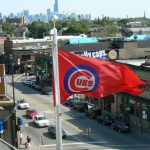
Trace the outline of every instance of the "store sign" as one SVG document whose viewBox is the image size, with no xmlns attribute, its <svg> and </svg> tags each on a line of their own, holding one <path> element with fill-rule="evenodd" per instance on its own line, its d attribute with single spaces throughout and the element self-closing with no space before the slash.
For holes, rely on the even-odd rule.
<svg viewBox="0 0 150 150">
<path fill-rule="evenodd" d="M 114 50 L 99 50 L 97 51 L 86 51 L 80 52 L 76 52 L 74 53 L 79 54 L 83 56 L 89 57 L 102 59 L 107 60 L 112 59 L 110 60 L 115 59 L 119 58 L 118 57 L 118 53 Z"/>
</svg>

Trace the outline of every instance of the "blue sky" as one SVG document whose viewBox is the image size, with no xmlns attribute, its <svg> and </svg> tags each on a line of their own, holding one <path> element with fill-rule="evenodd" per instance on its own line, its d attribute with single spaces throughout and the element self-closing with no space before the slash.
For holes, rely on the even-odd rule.
<svg viewBox="0 0 150 150">
<path fill-rule="evenodd" d="M 125 18 L 128 14 L 128 17 L 142 17 L 144 14 L 144 10 L 146 14 L 147 15 L 145 16 L 150 18 L 150 0 L 102 0 L 58 0 L 59 2 L 59 8 L 60 12 L 67 12 L 65 13 L 75 12 L 79 14 L 83 13 L 84 14 L 91 14 L 93 19 L 94 18 L 99 16 L 101 19 L 102 15 L 113 17 L 118 17 Z M 54 0 L 0 0 L 0 12 L 7 15 L 11 12 L 20 12 L 23 10 L 27 9 L 30 11 L 30 15 L 31 14 L 40 13 L 38 12 L 46 13 L 47 8 L 51 8 L 52 11 L 53 9 Z"/>
</svg>

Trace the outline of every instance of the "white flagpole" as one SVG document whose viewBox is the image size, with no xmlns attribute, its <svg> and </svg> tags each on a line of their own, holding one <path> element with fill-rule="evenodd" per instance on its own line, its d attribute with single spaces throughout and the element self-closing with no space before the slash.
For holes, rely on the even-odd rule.
<svg viewBox="0 0 150 150">
<path fill-rule="evenodd" d="M 53 33 L 54 31 L 53 35 L 54 33 L 53 38 L 53 64 L 54 78 L 55 86 L 54 84 L 55 88 L 55 93 L 56 107 L 55 111 L 56 115 L 55 126 L 56 124 L 56 150 L 62 150 L 62 133 L 61 118 L 61 110 L 60 97 L 60 93 L 59 78 L 59 72 L 58 57 L 58 52 L 57 37 L 57 29 L 55 27 L 55 19 L 54 22 L 54 26 Z"/>
</svg>

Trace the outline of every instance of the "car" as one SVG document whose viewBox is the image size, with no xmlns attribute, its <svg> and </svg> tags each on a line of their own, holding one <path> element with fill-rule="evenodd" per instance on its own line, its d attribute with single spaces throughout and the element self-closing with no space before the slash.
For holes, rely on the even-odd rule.
<svg viewBox="0 0 150 150">
<path fill-rule="evenodd" d="M 82 101 L 78 101 L 80 102 L 75 103 L 73 107 L 74 109 L 80 111 L 84 111 L 88 110 L 88 103 Z"/>
<path fill-rule="evenodd" d="M 76 98 L 71 98 L 67 100 L 62 104 L 69 107 L 73 107 L 75 102 L 76 101 L 80 101 Z"/>
<path fill-rule="evenodd" d="M 26 100 L 22 99 L 21 99 L 17 101 L 18 108 L 23 109 L 28 109 L 30 107 L 28 102 Z"/>
<path fill-rule="evenodd" d="M 49 120 L 44 116 L 42 115 L 37 115 L 33 117 L 33 122 L 40 127 L 43 127 L 51 125 L 50 124 Z"/>
<path fill-rule="evenodd" d="M 97 117 L 97 122 L 98 122 L 104 125 L 110 125 L 114 122 L 114 118 L 112 116 L 104 114 L 101 115 Z"/>
<path fill-rule="evenodd" d="M 48 125 L 48 131 L 49 135 L 53 137 L 54 138 L 56 138 L 56 127 L 54 125 L 50 125 L 49 127 Z M 65 136 L 67 136 L 65 131 L 62 127 L 62 137 L 63 139 L 67 137 Z"/>
<path fill-rule="evenodd" d="M 42 94 L 51 95 L 52 93 L 52 87 L 48 86 L 44 87 L 42 90 Z"/>
<path fill-rule="evenodd" d="M 121 121 L 115 121 L 115 122 L 111 124 L 111 128 L 119 132 L 125 132 L 123 133 L 127 132 L 131 132 L 131 128 L 130 125 L 125 123 Z"/>
<path fill-rule="evenodd" d="M 22 82 L 27 85 L 31 85 L 33 81 L 30 79 L 26 79 Z"/>
<path fill-rule="evenodd" d="M 92 118 L 90 119 L 95 119 L 102 114 L 102 112 L 100 108 L 95 106 L 94 106 L 90 108 L 86 111 L 85 112 L 86 116 Z"/>
<path fill-rule="evenodd" d="M 41 115 L 43 114 L 34 109 L 29 109 L 27 110 L 26 111 L 26 116 L 31 119 L 35 116 L 40 115 Z"/>
</svg>

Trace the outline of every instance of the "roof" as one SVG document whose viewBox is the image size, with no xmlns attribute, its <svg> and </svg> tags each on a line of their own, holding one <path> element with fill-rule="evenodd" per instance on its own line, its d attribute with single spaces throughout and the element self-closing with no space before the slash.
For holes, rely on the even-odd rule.
<svg viewBox="0 0 150 150">
<path fill-rule="evenodd" d="M 68 42 L 67 43 L 72 44 L 76 44 L 85 43 L 83 44 L 88 43 L 98 43 L 98 39 L 95 37 L 90 37 L 88 38 L 72 38 L 68 39 Z"/>
<path fill-rule="evenodd" d="M 27 39 L 16 39 L 11 41 L 14 43 L 28 43 L 39 42 L 52 41 L 51 39 L 37 39 L 29 38 Z"/>
<path fill-rule="evenodd" d="M 93 43 L 79 44 L 81 43 L 75 44 L 73 44 L 63 45 L 58 48 L 65 50 L 66 51 L 89 51 L 93 50 L 91 51 L 105 50 L 110 49 L 110 45 L 108 41 L 104 41 L 104 42 Z"/>
<path fill-rule="evenodd" d="M 146 35 L 132 35 L 131 37 L 127 37 L 126 41 L 127 40 L 139 40 L 137 41 L 142 40 L 150 40 L 150 36 Z"/>
</svg>

